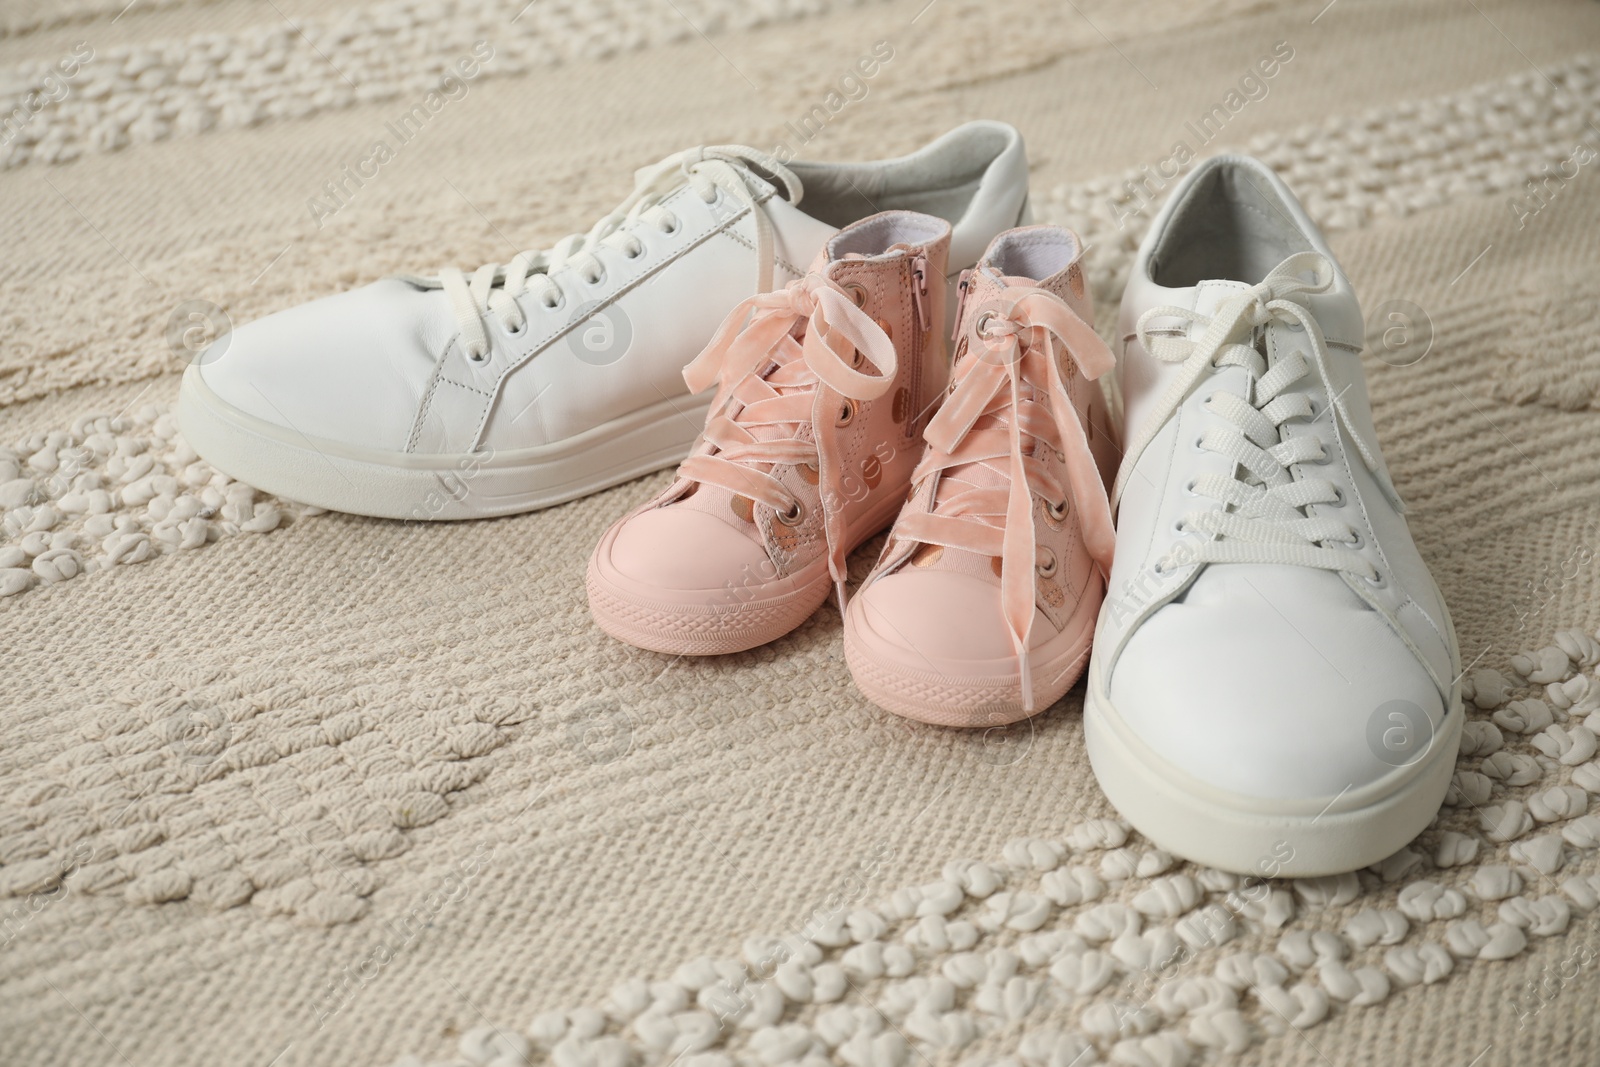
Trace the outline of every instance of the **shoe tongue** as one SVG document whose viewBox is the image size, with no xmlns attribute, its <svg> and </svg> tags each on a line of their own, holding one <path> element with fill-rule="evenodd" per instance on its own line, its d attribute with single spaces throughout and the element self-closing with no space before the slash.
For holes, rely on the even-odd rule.
<svg viewBox="0 0 1600 1067">
<path fill-rule="evenodd" d="M 770 186 L 778 198 L 786 200 L 792 205 L 799 205 L 803 199 L 805 190 L 803 180 L 793 171 L 787 168 L 780 174 L 764 166 L 746 161 L 746 169 Z"/>
<path fill-rule="evenodd" d="M 679 172 L 683 180 L 688 180 L 681 173 L 704 160 L 715 159 L 745 171 L 749 177 L 766 186 L 780 198 L 797 205 L 803 199 L 804 185 L 796 173 L 773 156 L 749 146 L 736 144 L 694 146 L 673 154 L 653 164 L 637 169 L 634 174 L 636 188 L 648 186 L 664 180 L 671 181 L 667 176 Z"/>
<path fill-rule="evenodd" d="M 1252 288 L 1247 283 L 1229 280 L 1204 280 L 1188 287 L 1165 287 L 1137 274 L 1129 283 L 1125 306 L 1132 311 L 1126 325 L 1130 332 L 1144 312 L 1155 307 L 1173 307 L 1193 311 L 1207 319 L 1213 317 L 1227 301 Z M 1151 320 L 1152 329 L 1185 327 L 1187 323 L 1177 318 L 1165 319 L 1158 317 Z M 1188 325 L 1187 336 L 1193 339 L 1205 331 L 1205 323 Z"/>
<path fill-rule="evenodd" d="M 1205 318 L 1195 324 L 1177 316 L 1153 316 L 1146 325 L 1154 333 L 1166 332 L 1196 341 L 1206 330 L 1205 321 L 1214 316 L 1224 303 L 1249 287 L 1245 283 L 1222 280 L 1205 280 L 1188 287 L 1168 287 L 1157 284 L 1143 271 L 1135 271 L 1128 284 L 1119 321 L 1119 330 L 1123 336 L 1132 336 L 1142 316 L 1152 308 L 1171 307 L 1195 312 Z M 1161 362 L 1130 345 L 1123 355 L 1118 374 L 1124 394 L 1124 440 L 1132 440 L 1147 430 L 1147 423 L 1158 416 L 1160 398 L 1165 395 L 1168 383 L 1181 373 L 1180 365 Z"/>
<path fill-rule="evenodd" d="M 958 367 L 964 367 L 967 360 L 972 358 L 977 347 L 971 343 L 977 322 L 985 310 L 999 307 L 999 301 L 1004 291 L 1012 289 L 1040 289 L 1040 283 L 1032 278 L 999 274 L 987 261 L 980 261 L 969 274 L 968 288 L 962 312 L 962 320 L 957 327 L 957 351 L 952 364 L 953 371 Z M 960 347 L 959 340 L 965 333 L 969 345 Z"/>
</svg>

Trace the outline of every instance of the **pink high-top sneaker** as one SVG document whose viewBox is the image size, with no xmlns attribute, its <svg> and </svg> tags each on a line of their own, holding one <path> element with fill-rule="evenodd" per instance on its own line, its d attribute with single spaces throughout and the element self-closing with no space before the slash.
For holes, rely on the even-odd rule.
<svg viewBox="0 0 1600 1067">
<path fill-rule="evenodd" d="M 844 648 L 855 682 L 870 699 L 891 712 L 939 725 L 978 727 L 1009 723 L 1051 705 L 1073 685 L 1086 663 L 1115 540 L 1105 484 L 1116 469 L 1116 449 L 1101 391 L 1091 380 L 1111 369 L 1114 357 L 1091 329 L 1092 313 L 1078 261 L 1082 249 L 1076 235 L 1059 227 L 1037 226 L 1006 231 L 964 278 L 949 396 L 924 433 L 928 447 L 913 475 L 913 489 L 878 562 L 846 612 Z"/>
<path fill-rule="evenodd" d="M 943 219 L 897 210 L 848 226 L 826 244 L 809 274 L 783 289 L 752 298 L 733 310 L 706 349 L 683 372 L 693 392 L 718 383 L 703 435 L 667 490 L 608 529 L 591 558 L 587 580 L 591 611 L 600 628 L 625 642 L 660 652 L 701 655 L 737 652 L 774 640 L 800 625 L 836 589 L 843 608 L 847 553 L 895 519 L 920 453 L 924 409 L 945 389 L 943 281 L 952 229 Z"/>
</svg>

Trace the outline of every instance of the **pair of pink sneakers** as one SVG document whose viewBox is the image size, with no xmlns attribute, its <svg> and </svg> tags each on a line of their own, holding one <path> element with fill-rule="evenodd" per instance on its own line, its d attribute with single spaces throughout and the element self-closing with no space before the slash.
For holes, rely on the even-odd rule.
<svg viewBox="0 0 1600 1067">
<path fill-rule="evenodd" d="M 835 592 L 844 615 L 846 658 L 859 689 L 886 710 L 940 725 L 979 727 L 1008 723 L 1051 705 L 1071 687 L 1086 665 L 1115 540 L 1106 487 L 1116 468 L 1117 451 L 1097 377 L 1112 367 L 1112 354 L 1094 333 L 1075 233 L 1037 225 L 1003 232 L 961 281 L 952 360 L 946 358 L 944 282 L 951 231 L 942 219 L 899 210 L 865 219 L 834 236 L 804 279 L 735 307 L 705 350 L 683 372 L 692 391 L 718 386 L 703 434 L 669 488 L 610 527 L 592 555 L 587 580 L 591 613 L 605 632 L 639 647 L 667 653 L 713 656 L 748 649 L 788 634 Z M 847 600 L 846 556 L 892 522 L 892 529 L 874 570 Z"/>
</svg>

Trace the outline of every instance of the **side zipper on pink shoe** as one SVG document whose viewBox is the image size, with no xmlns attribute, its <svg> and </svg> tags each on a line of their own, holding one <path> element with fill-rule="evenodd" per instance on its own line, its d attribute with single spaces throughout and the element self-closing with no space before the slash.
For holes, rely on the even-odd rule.
<svg viewBox="0 0 1600 1067">
<path fill-rule="evenodd" d="M 961 273 L 958 283 L 958 300 L 949 340 L 954 343 L 958 338 L 970 285 L 971 269 L 965 269 Z"/>
<path fill-rule="evenodd" d="M 907 438 L 916 438 L 924 405 L 922 394 L 924 376 L 923 365 L 930 326 L 930 315 L 928 303 L 927 257 L 918 254 L 910 260 L 912 279 L 912 302 L 918 328 L 910 346 L 911 371 L 908 386 L 909 401 L 904 433 Z"/>
<path fill-rule="evenodd" d="M 911 266 L 914 282 L 913 301 L 921 331 L 925 332 L 930 328 L 929 311 L 927 304 L 928 288 L 927 274 L 928 262 L 926 256 L 918 255 L 912 259 Z"/>
</svg>

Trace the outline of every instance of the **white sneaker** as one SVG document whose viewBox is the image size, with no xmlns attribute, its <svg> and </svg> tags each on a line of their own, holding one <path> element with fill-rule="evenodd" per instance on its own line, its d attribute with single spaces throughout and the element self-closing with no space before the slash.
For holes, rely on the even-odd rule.
<svg viewBox="0 0 1600 1067">
<path fill-rule="evenodd" d="M 1415 547 L 1377 445 L 1361 363 L 1364 326 L 1356 299 L 1321 235 L 1280 178 L 1256 160 L 1221 156 L 1200 166 L 1177 189 L 1145 239 L 1122 305 L 1119 336 L 1125 347 L 1119 371 L 1128 444 L 1113 497 L 1120 502 L 1115 562 L 1095 638 L 1084 727 L 1091 761 L 1107 797 L 1139 830 L 1168 851 L 1227 870 L 1266 876 L 1327 874 L 1357 869 L 1394 854 L 1434 818 L 1451 779 L 1462 725 L 1458 650 L 1444 602 Z"/>
<path fill-rule="evenodd" d="M 588 232 L 466 275 L 458 270 L 382 281 L 269 316 L 220 339 L 184 374 L 179 419 L 188 442 L 218 469 L 264 490 L 319 507 L 390 518 L 455 519 L 516 513 L 571 500 L 682 460 L 702 428 L 710 395 L 687 397 L 681 369 L 704 347 L 725 315 L 740 301 L 797 279 L 838 228 L 885 209 L 908 208 L 939 215 L 954 224 L 950 271 L 972 265 L 993 237 L 1027 215 L 1027 163 L 1018 131 L 999 122 L 977 122 L 960 127 L 910 156 L 867 164 L 780 163 L 765 153 L 738 145 L 688 149 L 637 173 L 634 193 Z"/>
</svg>

